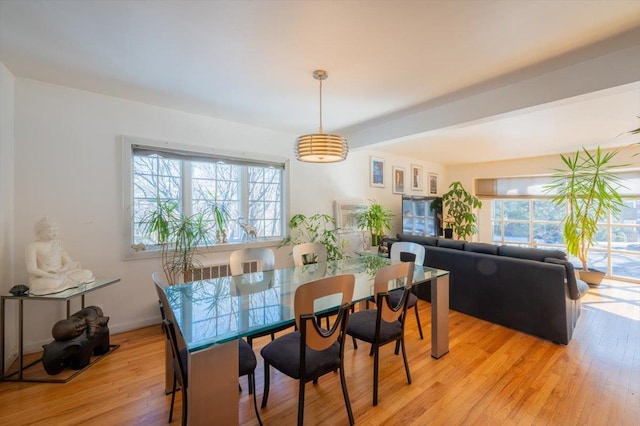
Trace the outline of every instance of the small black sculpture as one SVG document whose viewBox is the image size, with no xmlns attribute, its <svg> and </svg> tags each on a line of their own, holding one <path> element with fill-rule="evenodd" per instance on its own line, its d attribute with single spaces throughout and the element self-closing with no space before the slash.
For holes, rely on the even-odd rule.
<svg viewBox="0 0 640 426">
<path fill-rule="evenodd" d="M 67 319 L 59 321 L 53 326 L 52 333 L 55 341 L 43 347 L 44 351 L 42 360 L 45 371 L 51 375 L 56 375 L 63 371 L 66 366 L 70 366 L 74 370 L 81 369 L 89 365 L 91 356 L 105 355 L 110 349 L 109 330 L 107 326 L 110 317 L 103 316 L 103 312 L 98 306 L 90 306 L 75 313 Z"/>
<path fill-rule="evenodd" d="M 15 296 L 18 296 L 25 295 L 29 292 L 29 288 L 25 285 L 15 285 L 8 291 Z"/>
</svg>

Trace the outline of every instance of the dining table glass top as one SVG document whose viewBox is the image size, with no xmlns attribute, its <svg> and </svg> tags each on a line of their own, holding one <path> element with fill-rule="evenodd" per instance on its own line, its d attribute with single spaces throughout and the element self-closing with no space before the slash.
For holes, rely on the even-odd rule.
<svg viewBox="0 0 640 426">
<path fill-rule="evenodd" d="M 301 266 L 198 281 L 165 287 L 165 292 L 174 316 L 190 352 L 201 350 L 245 336 L 294 323 L 294 298 L 296 289 L 303 284 L 329 276 L 345 274 L 354 274 L 356 279 L 353 302 L 366 300 L 373 295 L 374 276 L 378 269 L 391 263 L 390 259 L 372 255 L 355 257 L 338 261 Z M 446 271 L 417 265 L 414 272 L 413 283 L 419 285 L 450 273 Z M 340 295 L 335 295 L 318 301 L 316 307 L 318 311 L 337 307 L 340 303 Z M 400 280 L 390 282 L 389 289 L 404 287 L 404 282 Z"/>
</svg>

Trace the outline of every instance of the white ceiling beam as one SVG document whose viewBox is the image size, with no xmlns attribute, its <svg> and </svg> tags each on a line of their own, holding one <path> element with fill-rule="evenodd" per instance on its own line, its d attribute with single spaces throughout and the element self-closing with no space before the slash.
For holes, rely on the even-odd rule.
<svg viewBox="0 0 640 426">
<path fill-rule="evenodd" d="M 426 105 L 421 110 L 401 116 L 397 115 L 340 131 L 347 139 L 351 148 L 357 148 L 379 143 L 405 139 L 438 129 L 475 121 L 484 121 L 494 117 L 512 113 L 528 111 L 546 104 L 631 83 L 640 81 L 640 44 L 635 36 L 636 44 L 617 51 L 583 61 L 558 69 L 466 97 L 437 105 Z"/>
</svg>

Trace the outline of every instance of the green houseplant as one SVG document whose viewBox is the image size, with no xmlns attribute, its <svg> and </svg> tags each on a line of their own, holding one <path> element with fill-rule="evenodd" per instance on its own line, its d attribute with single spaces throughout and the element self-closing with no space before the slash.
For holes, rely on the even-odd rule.
<svg viewBox="0 0 640 426">
<path fill-rule="evenodd" d="M 370 231 L 372 239 L 372 246 L 380 245 L 386 229 L 391 229 L 391 221 L 394 216 L 390 209 L 383 206 L 374 200 L 370 200 L 370 204 L 363 212 L 359 213 L 356 217 L 358 228 L 368 230 Z"/>
<path fill-rule="evenodd" d="M 216 227 L 216 243 L 227 243 L 227 233 L 226 226 L 227 222 L 231 219 L 231 214 L 229 210 L 226 205 L 216 202 L 214 202 L 211 207 L 214 220 Z"/>
<path fill-rule="evenodd" d="M 437 222 L 437 229 L 436 231 L 438 236 L 442 234 L 444 225 L 443 220 L 443 201 L 442 197 L 436 197 L 431 202 L 429 206 L 430 210 L 434 212 Z"/>
<path fill-rule="evenodd" d="M 477 224 L 479 220 L 473 210 L 482 207 L 482 203 L 478 198 L 466 191 L 461 182 L 456 181 L 449 185 L 449 191 L 442 196 L 444 206 L 447 212 L 448 219 L 446 220 L 445 233 L 447 228 L 452 228 L 458 239 L 464 240 L 478 232 Z"/>
<path fill-rule="evenodd" d="M 149 236 L 157 241 L 161 249 L 161 259 L 165 275 L 169 284 L 174 285 L 180 276 L 185 281 L 189 281 L 191 272 L 201 264 L 196 255 L 196 250 L 200 245 L 205 244 L 208 236 L 209 230 L 204 219 L 204 214 L 199 213 L 189 216 L 185 215 L 180 211 L 178 202 L 171 200 L 157 200 L 156 209 L 148 213 L 142 220 L 144 224 L 144 232 Z"/>
<path fill-rule="evenodd" d="M 625 164 L 617 165 L 611 163 L 619 151 L 612 151 L 604 154 L 599 146 L 594 153 L 590 152 L 584 148 L 569 156 L 560 155 L 565 167 L 561 169 L 555 169 L 552 183 L 545 186 L 545 192 L 554 194 L 552 201 L 558 205 L 567 205 L 568 212 L 562 222 L 563 228 L 563 237 L 568 253 L 577 257 L 583 266 L 580 272 L 581 279 L 590 284 L 599 284 L 605 273 L 598 271 L 589 272 L 588 263 L 588 253 L 593 245 L 597 230 L 597 224 L 611 214 L 619 214 L 624 206 L 623 201 L 618 191 L 622 187 L 619 177 L 614 173 L 618 169 L 629 166 Z"/>
<path fill-rule="evenodd" d="M 281 242 L 279 247 L 298 244 L 305 242 L 318 242 L 324 245 L 327 249 L 327 258 L 329 261 L 340 260 L 345 257 L 344 248 L 343 244 L 339 243 L 334 218 L 325 214 L 315 214 L 311 216 L 306 216 L 302 214 L 295 214 L 290 220 L 288 226 L 291 231 Z"/>
</svg>

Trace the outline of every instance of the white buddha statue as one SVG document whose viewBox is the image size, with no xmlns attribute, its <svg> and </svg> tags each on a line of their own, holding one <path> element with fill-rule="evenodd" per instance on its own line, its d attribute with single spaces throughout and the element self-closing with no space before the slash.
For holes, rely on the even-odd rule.
<svg viewBox="0 0 640 426">
<path fill-rule="evenodd" d="M 91 271 L 82 269 L 79 263 L 71 259 L 64 248 L 62 242 L 58 240 L 59 226 L 54 222 L 45 217 L 34 226 L 37 240 L 26 247 L 26 264 L 29 275 L 29 293 L 35 295 L 45 295 L 60 292 L 70 288 L 78 287 L 80 284 L 94 282 L 95 278 Z"/>
</svg>

